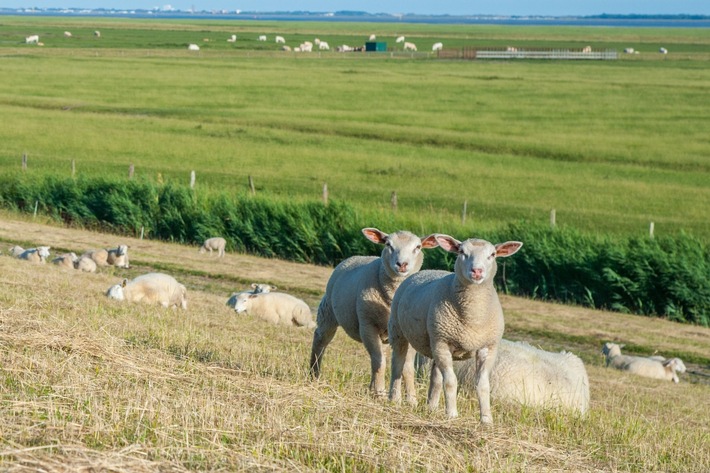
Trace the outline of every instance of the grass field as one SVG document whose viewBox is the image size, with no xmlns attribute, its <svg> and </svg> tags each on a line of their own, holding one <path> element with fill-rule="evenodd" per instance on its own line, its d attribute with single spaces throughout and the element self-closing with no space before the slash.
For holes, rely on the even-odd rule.
<svg viewBox="0 0 710 473">
<path fill-rule="evenodd" d="M 339 331 L 328 350 L 320 383 L 308 381 L 307 361 L 312 335 L 311 331 L 267 325 L 248 317 L 238 317 L 224 304 L 230 293 L 256 281 L 269 282 L 303 298 L 315 309 L 331 270 L 326 268 L 232 254 L 220 262 L 198 253 L 195 248 L 144 240 L 121 239 L 131 247 L 132 269 L 78 275 L 51 265 L 31 265 L 0 255 L 0 469 L 11 471 L 197 471 L 625 471 L 704 472 L 710 468 L 710 396 L 702 375 L 710 364 L 710 329 L 646 318 L 543 303 L 505 296 L 501 299 L 506 313 L 506 339 L 529 341 L 548 350 L 568 349 L 583 358 L 590 378 L 592 404 L 586 417 L 493 402 L 494 428 L 480 428 L 475 394 L 459 392 L 460 418 L 446 421 L 443 413 L 393 406 L 366 393 L 371 369 L 363 348 Z M 168 271 L 189 287 L 189 309 L 186 313 L 146 306 L 111 303 L 102 293 L 121 278 L 155 270 Z M 628 343 L 627 351 L 652 349 L 693 359 L 679 384 L 641 378 L 603 367 L 600 346 L 607 339 Z M 22 234 L 22 242 L 43 241 L 58 251 L 114 246 L 116 236 L 44 225 L 0 214 L 0 239 L 4 250 Z M 419 398 L 425 397 L 426 383 L 418 384 Z"/>
<path fill-rule="evenodd" d="M 194 22 L 5 18 L 0 22 L 0 49 L 4 73 L 0 79 L 0 112 L 9 118 L 0 131 L 0 166 L 5 170 L 19 169 L 21 155 L 28 155 L 29 172 L 69 175 L 72 159 L 81 175 L 125 175 L 131 162 L 139 175 L 188 183 L 191 169 L 197 172 L 197 186 L 246 193 L 251 175 L 258 190 L 278 198 L 319 199 L 325 183 L 332 198 L 350 201 L 373 221 L 431 231 L 470 233 L 520 219 L 545 221 L 554 207 L 558 223 L 601 233 L 643 234 L 653 220 L 657 234 L 687 231 L 704 238 L 710 233 L 706 212 L 710 203 L 708 117 L 710 78 L 707 56 L 710 34 L 692 29 L 599 29 L 468 27 L 457 26 L 226 22 Z M 448 46 L 581 47 L 589 43 L 595 48 L 632 46 L 643 53 L 607 62 L 485 61 L 440 61 L 427 55 L 314 53 L 310 55 L 277 52 L 277 44 L 256 42 L 257 34 L 284 34 L 291 45 L 318 36 L 332 45 L 362 42 L 371 31 L 394 46 L 394 35 L 404 33 L 423 46 L 441 40 Z M 17 43 L 33 31 L 46 39 L 44 48 Z M 396 216 L 389 210 L 392 191 L 399 197 Z M 204 46 L 198 54 L 185 49 L 190 41 Z M 464 201 L 467 205 L 466 226 L 460 225 Z M 240 36 L 235 44 L 225 42 L 230 32 Z M 667 56 L 656 53 L 660 44 L 670 48 Z M 63 38 L 64 30 L 73 30 L 73 38 Z M 95 29 L 103 30 L 100 40 L 92 36 Z"/>
</svg>

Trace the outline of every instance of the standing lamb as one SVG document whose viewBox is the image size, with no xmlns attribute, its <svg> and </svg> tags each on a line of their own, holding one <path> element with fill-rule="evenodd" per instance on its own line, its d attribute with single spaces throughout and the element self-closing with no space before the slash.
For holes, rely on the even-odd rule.
<svg viewBox="0 0 710 473">
<path fill-rule="evenodd" d="M 476 389 L 480 407 L 481 423 L 492 424 L 490 405 L 490 371 L 495 362 L 504 327 L 503 312 L 493 282 L 497 269 L 496 258 L 514 255 L 523 246 L 521 242 L 508 242 L 495 245 L 481 239 L 469 239 L 461 242 L 448 235 L 436 234 L 435 239 L 442 248 L 457 255 L 454 273 L 435 270 L 422 271 L 405 280 L 394 295 L 389 324 L 389 340 L 392 347 L 392 378 L 390 388 L 390 399 L 398 404 L 401 400 L 401 386 L 403 378 L 409 404 L 416 404 L 414 385 L 414 350 L 434 360 L 431 374 L 427 405 L 433 410 L 438 406 L 443 384 L 446 412 L 449 417 L 458 417 L 456 402 L 457 380 L 452 361 L 476 357 Z"/>
<path fill-rule="evenodd" d="M 21 253 L 18 258 L 30 261 L 36 263 L 46 263 L 46 259 L 50 256 L 50 246 L 40 246 L 40 247 L 28 249 Z"/>
<path fill-rule="evenodd" d="M 52 263 L 65 268 L 69 268 L 74 269 L 75 262 L 79 259 L 76 254 L 72 252 L 69 253 L 65 253 L 56 257 L 52 261 Z"/>
<path fill-rule="evenodd" d="M 99 267 L 103 267 L 111 265 L 122 268 L 129 268 L 128 249 L 128 245 L 119 245 L 115 248 L 111 249 L 106 249 L 90 250 L 84 253 L 81 258 L 87 257 L 92 259 Z"/>
<path fill-rule="evenodd" d="M 130 302 L 136 302 L 159 303 L 164 307 L 179 306 L 183 309 L 187 309 L 186 288 L 171 276 L 161 273 L 150 273 L 136 277 L 130 281 L 124 279 L 122 283 L 113 286 L 109 288 L 106 294 L 109 298 L 121 301 L 126 300 Z"/>
<path fill-rule="evenodd" d="M 375 228 L 365 228 L 361 230 L 368 240 L 384 246 L 380 257 L 368 256 L 353 256 L 340 263 L 334 270 L 327 284 L 326 292 L 319 305 L 310 361 L 310 373 L 315 378 L 319 378 L 324 351 L 333 338 L 339 326 L 353 339 L 364 344 L 371 361 L 371 378 L 370 389 L 375 395 L 384 396 L 386 391 L 384 378 L 386 363 L 382 345 L 388 341 L 387 328 L 391 301 L 396 289 L 409 276 L 419 271 L 423 262 L 422 249 L 437 247 L 434 236 L 430 235 L 423 239 L 407 231 L 399 231 L 390 235 Z"/>
<path fill-rule="evenodd" d="M 216 250 L 218 257 L 224 257 L 225 253 L 226 241 L 223 237 L 214 237 L 206 239 L 201 247 L 200 246 L 199 253 L 201 254 L 209 251 L 210 256 L 212 256 L 213 250 Z"/>
<path fill-rule="evenodd" d="M 662 361 L 659 357 L 645 357 L 622 355 L 620 349 L 624 346 L 608 342 L 602 347 L 602 352 L 606 357 L 606 365 L 620 370 L 625 371 L 641 376 L 657 379 L 673 381 L 678 384 L 679 380 L 677 373 L 682 373 L 686 371 L 684 363 L 678 358 L 666 359 Z"/>
<path fill-rule="evenodd" d="M 240 314 L 245 312 L 249 315 L 255 316 L 265 321 L 275 324 L 291 325 L 310 328 L 316 327 L 311 312 L 307 304 L 302 300 L 288 294 L 267 292 L 265 293 L 253 293 L 245 292 L 237 295 L 235 306 L 235 311 Z"/>
<path fill-rule="evenodd" d="M 404 51 L 417 51 L 417 48 L 415 44 L 410 42 L 405 42 L 403 48 Z"/>
</svg>

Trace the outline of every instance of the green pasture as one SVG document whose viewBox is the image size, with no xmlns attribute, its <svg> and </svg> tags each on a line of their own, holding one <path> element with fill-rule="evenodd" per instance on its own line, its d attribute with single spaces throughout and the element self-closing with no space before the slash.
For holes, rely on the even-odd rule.
<svg viewBox="0 0 710 473">
<path fill-rule="evenodd" d="M 19 172 L 23 153 L 28 157 L 28 173 L 70 175 L 72 159 L 79 175 L 125 176 L 133 163 L 137 175 L 187 184 L 194 169 L 199 187 L 247 194 L 251 175 L 257 192 L 279 199 L 320 199 L 326 183 L 330 198 L 348 201 L 379 226 L 408 226 L 418 231 L 472 232 L 497 228 L 516 220 L 547 221 L 555 208 L 558 223 L 594 232 L 630 235 L 646 234 L 652 221 L 657 234 L 691 233 L 705 239 L 710 233 L 710 54 L 710 32 L 698 29 L 511 27 L 396 24 L 136 20 L 0 17 L 0 117 L 0 172 Z M 452 48 L 497 46 L 579 48 L 588 44 L 597 49 L 634 47 L 640 55 L 621 55 L 617 61 L 444 61 L 427 52 L 437 40 Z M 401 33 L 419 46 L 420 54 L 319 52 L 299 54 L 279 51 L 272 36 L 283 35 L 291 46 L 316 37 L 334 46 L 361 44 L 373 33 L 394 49 L 394 37 Z M 21 44 L 28 34 L 39 34 L 44 47 Z M 187 51 L 187 43 L 201 44 L 201 52 Z M 397 192 L 397 210 L 391 208 L 392 192 Z M 661 45 L 670 49 L 668 56 L 656 53 Z M 269 42 L 256 42 L 258 34 L 267 34 Z M 235 44 L 225 41 L 232 34 L 239 36 Z"/>
</svg>

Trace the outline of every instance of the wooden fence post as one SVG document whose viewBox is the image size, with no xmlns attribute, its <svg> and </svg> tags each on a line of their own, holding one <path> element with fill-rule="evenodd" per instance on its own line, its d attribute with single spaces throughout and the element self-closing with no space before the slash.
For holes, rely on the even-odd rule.
<svg viewBox="0 0 710 473">
<path fill-rule="evenodd" d="M 396 191 L 393 191 L 391 195 L 391 204 L 392 210 L 396 212 L 397 210 L 398 203 L 397 200 L 397 196 Z"/>
<path fill-rule="evenodd" d="M 196 177 L 195 172 L 193 169 L 191 172 L 190 183 L 191 190 L 192 189 L 194 189 Z"/>
<path fill-rule="evenodd" d="M 550 213 L 550 224 L 553 229 L 556 225 L 556 210 L 554 209 L 552 209 Z"/>
<path fill-rule="evenodd" d="M 467 213 L 467 200 L 465 200 L 463 205 L 462 218 L 462 225 L 466 225 L 465 224 Z"/>
<path fill-rule="evenodd" d="M 144 226 L 141 227 L 140 239 L 143 240 L 144 236 Z"/>
<path fill-rule="evenodd" d="M 22 170 L 25 171 L 26 171 L 27 167 L 27 154 L 25 153 L 23 153 L 22 160 Z"/>
<path fill-rule="evenodd" d="M 75 161 L 76 160 L 72 159 L 71 164 L 71 175 L 73 179 L 75 176 L 76 169 L 75 165 Z"/>
<path fill-rule="evenodd" d="M 328 190 L 327 183 L 324 183 L 323 188 L 323 199 L 324 205 L 326 205 L 327 207 L 328 201 Z"/>
<path fill-rule="evenodd" d="M 650 238 L 654 238 L 654 226 L 655 228 L 654 222 L 650 222 L 649 231 Z"/>
<path fill-rule="evenodd" d="M 38 199 L 35 203 L 33 217 L 33 219 L 36 218 L 37 213 L 38 209 Z"/>
<path fill-rule="evenodd" d="M 252 195 L 255 195 L 255 189 L 252 176 L 248 176 L 248 180 L 250 191 Z"/>
<path fill-rule="evenodd" d="M 131 179 L 133 178 L 134 172 L 134 165 L 132 162 L 129 166 L 128 178 Z"/>
</svg>

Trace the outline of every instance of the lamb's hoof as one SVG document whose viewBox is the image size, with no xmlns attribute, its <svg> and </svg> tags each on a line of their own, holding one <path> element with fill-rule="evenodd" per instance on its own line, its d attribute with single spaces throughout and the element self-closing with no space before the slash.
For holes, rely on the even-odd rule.
<svg viewBox="0 0 710 473">
<path fill-rule="evenodd" d="M 493 425 L 492 416 L 488 415 L 486 416 L 481 416 L 481 422 L 482 426 L 486 427 L 490 427 Z"/>
</svg>

